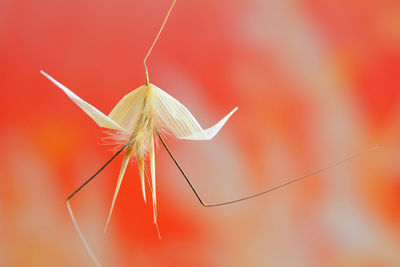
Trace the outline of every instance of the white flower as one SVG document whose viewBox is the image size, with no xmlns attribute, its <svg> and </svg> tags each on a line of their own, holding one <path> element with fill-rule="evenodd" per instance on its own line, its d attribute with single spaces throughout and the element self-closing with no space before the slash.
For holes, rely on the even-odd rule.
<svg viewBox="0 0 400 267">
<path fill-rule="evenodd" d="M 84 101 L 70 90 L 43 71 L 40 72 L 57 86 L 64 91 L 71 100 L 75 103 L 101 127 L 116 130 L 112 137 L 119 143 L 126 145 L 126 150 L 106 225 L 108 225 L 119 189 L 128 163 L 131 156 L 135 157 L 138 163 L 141 180 L 143 196 L 146 202 L 145 187 L 145 161 L 149 154 L 151 179 L 151 188 L 153 204 L 154 223 L 157 225 L 155 168 L 155 159 L 154 136 L 155 132 L 159 132 L 164 129 L 171 131 L 178 139 L 201 140 L 209 140 L 213 138 L 237 109 L 237 107 L 233 109 L 230 113 L 213 126 L 207 129 L 203 129 L 187 108 L 174 98 L 164 91 L 151 83 L 139 87 L 123 97 L 112 110 L 108 116 L 103 113 L 90 104 Z"/>
</svg>

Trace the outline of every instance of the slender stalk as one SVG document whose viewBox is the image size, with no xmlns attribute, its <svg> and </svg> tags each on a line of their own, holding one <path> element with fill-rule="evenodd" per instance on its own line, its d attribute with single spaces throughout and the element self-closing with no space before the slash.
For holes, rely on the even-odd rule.
<svg viewBox="0 0 400 267">
<path fill-rule="evenodd" d="M 80 228 L 76 220 L 70 205 L 70 200 L 82 189 L 90 182 L 114 159 L 129 145 L 127 144 L 126 144 L 107 161 L 99 170 L 86 181 L 77 189 L 69 196 L 67 197 L 66 202 L 67 208 L 72 221 L 77 232 L 86 250 L 96 266 L 101 266 L 98 260 L 88 243 L 80 229 Z"/>
<path fill-rule="evenodd" d="M 148 69 L 146 63 L 147 59 L 149 56 L 160 35 L 166 23 L 173 8 L 176 2 L 176 0 L 173 0 L 173 1 L 170 7 L 162 24 L 160 29 L 157 34 L 151 46 L 144 59 L 144 62 L 143 62 L 145 70 L 146 78 L 145 86 L 149 84 L 149 80 Z"/>
<path fill-rule="evenodd" d="M 315 175 L 327 170 L 338 166 L 345 163 L 366 153 L 379 148 L 376 146 L 361 152 L 352 155 L 346 158 L 328 166 L 309 173 L 303 176 L 295 178 L 279 185 L 265 190 L 258 193 L 247 196 L 233 200 L 208 204 L 203 200 L 189 179 L 176 159 L 171 152 L 161 136 L 157 131 L 157 134 L 163 145 L 174 162 L 189 185 L 199 201 L 204 207 L 213 207 L 226 205 L 235 203 L 243 201 L 263 195 L 276 190 L 284 187 L 288 185 L 304 179 L 311 176 Z"/>
</svg>

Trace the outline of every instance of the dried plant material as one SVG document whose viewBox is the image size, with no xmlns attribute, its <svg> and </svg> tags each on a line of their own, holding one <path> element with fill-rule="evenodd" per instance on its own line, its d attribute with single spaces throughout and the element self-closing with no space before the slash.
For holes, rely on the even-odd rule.
<svg viewBox="0 0 400 267">
<path fill-rule="evenodd" d="M 67 198 L 67 208 L 76 229 L 86 249 L 96 265 L 100 266 L 99 262 L 79 228 L 68 201 L 101 172 L 115 157 L 125 150 L 125 153 L 105 226 L 106 230 L 110 220 L 129 160 L 134 156 L 138 165 L 143 198 L 146 203 L 146 178 L 152 199 L 154 222 L 159 236 L 161 239 L 157 223 L 155 148 L 155 138 L 158 137 L 202 205 L 206 207 L 212 207 L 230 204 L 260 196 L 326 170 L 337 166 L 376 148 L 372 148 L 339 161 L 327 167 L 319 169 L 300 177 L 295 178 L 277 186 L 262 191 L 258 193 L 233 200 L 223 202 L 208 204 L 202 199 L 164 141 L 160 133 L 166 131 L 170 132 L 177 138 L 191 140 L 210 140 L 218 133 L 228 120 L 238 108 L 235 108 L 212 127 L 204 129 L 186 107 L 173 97 L 155 85 L 150 83 L 147 69 L 146 61 L 158 38 L 176 1 L 174 0 L 168 11 L 163 23 L 144 60 L 146 79 L 145 84 L 139 87 L 126 95 L 117 103 L 108 116 L 103 113 L 90 104 L 83 100 L 62 84 L 43 71 L 40 72 L 58 87 L 101 127 L 112 130 L 109 137 L 112 143 L 120 145 L 118 152 L 111 157 L 97 172 Z M 147 174 L 146 166 L 149 166 L 150 174 L 150 180 Z"/>
<path fill-rule="evenodd" d="M 90 104 L 80 98 L 70 90 L 59 82 L 43 71 L 40 72 L 66 93 L 69 98 L 75 103 L 101 127 L 114 130 L 112 137 L 116 143 L 127 144 L 127 149 L 120 172 L 108 219 L 106 225 L 108 225 L 125 171 L 128 161 L 132 154 L 137 159 L 142 186 L 143 196 L 145 199 L 144 171 L 145 161 L 149 154 L 153 204 L 154 223 L 157 224 L 156 217 L 156 189 L 155 172 L 154 133 L 163 130 L 167 130 L 173 133 L 177 138 L 195 140 L 209 140 L 213 138 L 237 109 L 237 107 L 212 127 L 204 130 L 188 109 L 177 100 L 158 87 L 150 83 L 139 87 L 123 97 L 116 105 L 108 116 L 107 116 Z"/>
</svg>

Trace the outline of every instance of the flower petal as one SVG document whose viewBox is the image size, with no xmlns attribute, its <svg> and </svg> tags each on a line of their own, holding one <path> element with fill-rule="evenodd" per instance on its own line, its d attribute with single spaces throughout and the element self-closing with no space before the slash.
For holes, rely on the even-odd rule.
<svg viewBox="0 0 400 267">
<path fill-rule="evenodd" d="M 205 130 L 202 128 L 198 122 L 186 107 L 177 100 L 155 85 L 151 84 L 153 91 L 155 95 L 153 103 L 153 107 L 159 119 L 161 119 L 164 126 L 171 130 L 176 137 L 181 139 L 198 140 L 209 140 L 213 138 L 237 109 L 237 107 L 235 108 L 227 115 L 215 125 Z"/>
<path fill-rule="evenodd" d="M 238 108 L 239 107 L 235 107 L 232 111 L 216 124 L 213 126 L 201 132 L 196 132 L 189 136 L 180 137 L 180 139 L 195 140 L 209 140 L 213 138 L 219 131 Z"/>
<path fill-rule="evenodd" d="M 156 189 L 155 170 L 155 154 L 154 137 L 154 133 L 152 137 L 151 136 L 150 149 L 150 169 L 151 173 L 152 191 L 153 207 L 153 211 L 154 223 L 156 227 L 159 239 L 161 239 L 161 237 L 158 226 L 157 221 L 157 215 L 156 196 Z"/>
<path fill-rule="evenodd" d="M 125 154 L 121 168 L 115 191 L 114 194 L 111 206 L 107 220 L 104 231 L 106 231 L 107 228 L 110 220 L 115 203 L 117 196 L 119 192 L 120 187 L 125 173 L 126 168 L 133 151 L 132 148 L 128 148 Z"/>
<path fill-rule="evenodd" d="M 146 202 L 146 198 L 145 181 L 145 175 L 144 170 L 145 172 L 144 162 L 143 158 L 138 158 L 137 161 L 139 169 L 140 176 L 142 188 L 142 192 L 145 203 Z"/>
<path fill-rule="evenodd" d="M 79 97 L 70 90 L 43 71 L 40 71 L 42 74 L 57 86 L 64 91 L 71 100 L 75 103 L 87 114 L 101 127 L 112 129 L 123 130 L 123 128 L 117 123 L 97 109 L 90 104 L 86 102 Z"/>
<path fill-rule="evenodd" d="M 129 93 L 124 96 L 117 104 L 113 109 L 108 116 L 117 123 L 126 129 L 134 123 L 137 114 L 139 114 L 143 105 L 144 100 L 146 92 L 145 85 L 143 85 Z"/>
</svg>

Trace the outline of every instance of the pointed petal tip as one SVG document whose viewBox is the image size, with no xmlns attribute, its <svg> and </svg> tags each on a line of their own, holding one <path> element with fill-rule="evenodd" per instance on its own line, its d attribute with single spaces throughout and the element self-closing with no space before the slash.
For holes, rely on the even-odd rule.
<svg viewBox="0 0 400 267">
<path fill-rule="evenodd" d="M 107 219 L 104 229 L 104 233 L 106 233 L 106 231 L 107 231 L 111 216 L 113 208 L 113 205 L 112 207 L 107 218 Z"/>
<path fill-rule="evenodd" d="M 40 70 L 40 73 L 46 77 L 48 79 L 58 86 L 60 87 L 60 84 L 62 88 L 63 86 L 64 88 L 64 86 L 57 81 L 52 77 L 44 71 L 42 70 Z"/>
<path fill-rule="evenodd" d="M 108 229 L 109 224 L 111 216 L 111 213 L 110 213 L 107 219 L 103 232 L 105 234 Z"/>
<path fill-rule="evenodd" d="M 131 148 L 128 148 L 124 157 L 120 172 L 117 183 L 113 198 L 107 219 L 105 227 L 104 232 L 106 231 L 115 205 L 116 201 L 120 188 L 126 169 L 133 151 L 132 150 Z"/>
<path fill-rule="evenodd" d="M 40 73 L 46 77 L 49 78 L 49 76 L 45 71 L 41 70 L 40 69 Z"/>
<path fill-rule="evenodd" d="M 141 185 L 143 198 L 145 203 L 147 203 L 146 197 L 145 182 L 145 175 L 147 179 L 147 174 L 145 174 L 144 165 L 144 163 L 142 159 L 140 159 L 139 161 L 138 159 L 139 175 L 140 173 Z"/>
<path fill-rule="evenodd" d="M 228 120 L 238 109 L 238 107 L 236 107 L 223 119 L 228 118 L 225 120 Z"/>
<path fill-rule="evenodd" d="M 159 240 L 163 239 L 162 238 L 157 225 L 156 224 L 157 232 Z"/>
<path fill-rule="evenodd" d="M 143 198 L 145 203 L 147 203 L 146 196 L 146 192 L 145 188 L 144 179 L 140 182 L 142 182 L 142 192 Z"/>
<path fill-rule="evenodd" d="M 194 133 L 188 136 L 185 136 L 181 137 L 177 136 L 178 139 L 189 140 L 211 140 L 219 131 L 229 119 L 238 109 L 238 107 L 236 107 L 222 119 L 216 124 L 208 129 L 202 130 L 196 133 Z"/>
<path fill-rule="evenodd" d="M 236 107 L 225 117 L 229 117 L 228 118 L 235 113 L 238 109 L 238 107 Z"/>
<path fill-rule="evenodd" d="M 147 204 L 146 196 L 144 192 L 143 194 L 144 202 Z"/>
<path fill-rule="evenodd" d="M 48 79 L 54 83 L 58 83 L 56 80 L 44 71 L 42 70 L 40 70 L 40 73 Z"/>
<path fill-rule="evenodd" d="M 104 233 L 105 234 L 108 228 L 108 220 L 103 231 Z"/>
<path fill-rule="evenodd" d="M 83 100 L 69 89 L 49 75 L 42 70 L 39 72 L 42 74 L 59 88 L 64 91 L 65 94 L 76 104 L 88 115 L 101 127 L 110 129 L 123 130 L 124 130 L 124 128 L 120 126 L 120 125 L 100 111 L 90 104 Z"/>
</svg>

